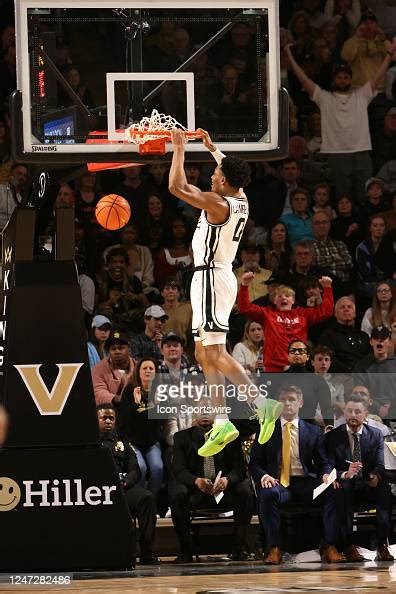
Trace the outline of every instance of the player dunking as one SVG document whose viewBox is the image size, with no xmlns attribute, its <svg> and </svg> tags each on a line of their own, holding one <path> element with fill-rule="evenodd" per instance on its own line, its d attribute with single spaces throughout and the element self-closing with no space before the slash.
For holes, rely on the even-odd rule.
<svg viewBox="0 0 396 594">
<path fill-rule="evenodd" d="M 186 137 L 183 131 L 174 128 L 172 135 L 174 150 L 169 177 L 169 191 L 177 197 L 202 211 L 192 241 L 195 270 L 191 285 L 192 327 L 195 343 L 195 355 L 202 368 L 208 384 L 211 402 L 219 400 L 219 386 L 224 388 L 225 377 L 253 400 L 255 409 L 261 425 L 259 442 L 263 443 L 271 437 L 276 419 L 280 415 L 281 405 L 277 402 L 260 396 L 257 388 L 251 381 L 240 364 L 230 356 L 226 349 L 229 316 L 237 295 L 237 281 L 231 267 L 249 214 L 248 204 L 243 188 L 249 182 L 250 172 L 249 165 L 241 159 L 233 157 L 225 157 L 213 144 L 208 133 L 200 128 L 205 147 L 212 153 L 218 164 L 211 178 L 212 187 L 210 192 L 203 192 L 198 188 L 187 183 L 184 167 Z M 202 456 L 213 456 L 238 436 L 238 431 L 225 414 L 217 414 L 210 436 L 198 452 Z M 224 390 L 220 399 L 224 403 Z"/>
</svg>

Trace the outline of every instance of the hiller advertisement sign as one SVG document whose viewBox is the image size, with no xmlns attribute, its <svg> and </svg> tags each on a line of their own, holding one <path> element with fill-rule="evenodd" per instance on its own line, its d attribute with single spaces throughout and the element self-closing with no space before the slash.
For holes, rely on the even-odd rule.
<svg viewBox="0 0 396 594">
<path fill-rule="evenodd" d="M 97 446 L 77 447 L 19 448 L 0 448 L 0 522 L 2 533 L 7 534 L 7 546 L 0 547 L 0 572 L 36 570 L 55 571 L 63 570 L 122 569 L 130 568 L 133 563 L 135 545 L 134 528 L 129 514 L 126 500 L 110 450 Z M 105 524 L 106 539 L 113 544 L 110 549 L 103 546 L 103 528 Z"/>
<path fill-rule="evenodd" d="M 87 486 L 81 478 L 73 479 L 57 479 L 49 480 L 45 479 L 36 481 L 28 480 L 24 480 L 18 484 L 13 478 L 12 477 L 0 477 L 0 512 L 7 512 L 15 509 L 20 510 L 24 508 L 86 506 L 113 505 L 112 495 L 116 492 L 117 487 L 114 485 L 91 485 Z"/>
</svg>

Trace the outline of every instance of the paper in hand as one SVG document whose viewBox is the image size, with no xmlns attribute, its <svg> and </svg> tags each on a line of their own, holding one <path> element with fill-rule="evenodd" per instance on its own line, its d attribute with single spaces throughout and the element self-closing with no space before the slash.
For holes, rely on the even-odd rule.
<svg viewBox="0 0 396 594">
<path fill-rule="evenodd" d="M 214 497 L 217 504 L 218 504 L 223 497 L 224 496 L 224 492 L 221 492 L 219 493 L 215 496 Z"/>
<path fill-rule="evenodd" d="M 220 479 L 222 475 L 222 471 L 220 470 L 217 475 L 213 485 L 213 489 L 215 489 L 217 485 L 217 484 Z M 224 496 L 224 492 L 221 492 L 214 496 L 217 505 L 223 497 Z"/>
<path fill-rule="evenodd" d="M 326 483 L 322 482 L 318 487 L 314 489 L 313 494 L 313 500 L 315 499 L 324 491 L 335 481 L 337 477 L 337 473 L 335 468 L 334 468 L 329 475 Z"/>
</svg>

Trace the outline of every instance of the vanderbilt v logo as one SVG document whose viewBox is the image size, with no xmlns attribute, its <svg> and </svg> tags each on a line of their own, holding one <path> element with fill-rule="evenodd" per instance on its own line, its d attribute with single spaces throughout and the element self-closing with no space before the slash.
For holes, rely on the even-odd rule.
<svg viewBox="0 0 396 594">
<path fill-rule="evenodd" d="M 58 370 L 58 374 L 51 391 L 49 392 L 43 381 L 39 371 L 41 364 L 31 365 L 14 365 L 20 374 L 41 415 L 58 415 L 62 414 L 63 409 L 75 381 L 77 374 L 83 363 L 57 364 Z"/>
</svg>

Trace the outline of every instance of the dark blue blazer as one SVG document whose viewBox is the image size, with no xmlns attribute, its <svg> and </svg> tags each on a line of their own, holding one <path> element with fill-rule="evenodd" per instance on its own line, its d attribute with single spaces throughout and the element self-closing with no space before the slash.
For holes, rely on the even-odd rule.
<svg viewBox="0 0 396 594">
<path fill-rule="evenodd" d="M 305 421 L 299 419 L 299 452 L 300 460 L 306 476 L 314 478 L 320 478 L 325 474 L 330 472 L 332 467 L 329 464 L 324 451 L 324 443 L 322 433 L 319 427 Z M 271 438 L 267 443 L 260 445 L 256 440 L 253 445 L 250 458 L 249 469 L 254 480 L 259 483 L 263 475 L 267 474 L 275 478 L 279 478 L 281 461 L 282 443 L 282 431 L 280 419 L 275 423 L 275 429 Z"/>
<path fill-rule="evenodd" d="M 363 430 L 360 442 L 363 467 L 362 471 L 363 479 L 368 479 L 370 474 L 377 474 L 382 478 L 384 474 L 384 439 L 381 432 L 378 428 L 366 425 L 363 425 Z M 347 460 L 352 460 L 352 453 L 345 423 L 336 428 L 328 432 L 325 436 L 325 448 L 326 454 L 331 465 L 336 468 L 338 478 L 340 478 L 342 473 L 348 470 L 349 466 Z"/>
</svg>

